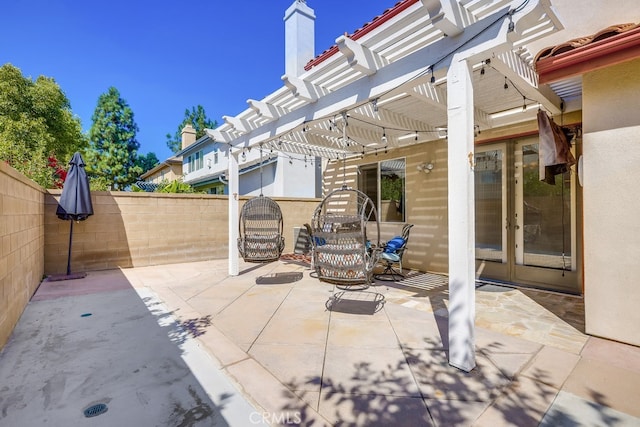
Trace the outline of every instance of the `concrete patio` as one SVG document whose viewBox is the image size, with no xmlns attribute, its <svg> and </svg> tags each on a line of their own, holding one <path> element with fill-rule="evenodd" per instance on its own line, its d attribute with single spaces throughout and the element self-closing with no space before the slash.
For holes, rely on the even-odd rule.
<svg viewBox="0 0 640 427">
<path fill-rule="evenodd" d="M 584 335 L 584 304 L 579 297 L 487 284 L 478 286 L 476 293 L 476 327 L 477 369 L 465 374 L 447 364 L 447 277 L 412 271 L 402 283 L 379 282 L 365 291 L 345 291 L 312 278 L 308 264 L 293 257 L 268 264 L 241 264 L 241 275 L 228 277 L 226 260 L 89 272 L 85 279 L 53 282 L 44 281 L 32 299 L 0 357 L 0 426 L 62 425 L 245 426 L 251 425 L 452 426 L 583 426 L 640 426 L 640 348 Z M 89 419 L 82 411 L 102 402 L 109 409 Z"/>
</svg>

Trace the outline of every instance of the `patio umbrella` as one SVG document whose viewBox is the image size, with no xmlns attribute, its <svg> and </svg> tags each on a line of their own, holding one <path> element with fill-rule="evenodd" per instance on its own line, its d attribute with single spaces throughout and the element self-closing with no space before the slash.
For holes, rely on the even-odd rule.
<svg viewBox="0 0 640 427">
<path fill-rule="evenodd" d="M 76 152 L 69 163 L 70 167 L 67 174 L 57 209 L 55 214 L 61 219 L 70 221 L 70 231 L 67 270 L 67 278 L 72 278 L 83 277 L 84 275 L 73 277 L 71 275 L 71 252 L 74 221 L 83 221 L 93 214 L 93 209 L 90 192 L 89 181 L 84 168 L 85 164 L 79 152 Z"/>
</svg>

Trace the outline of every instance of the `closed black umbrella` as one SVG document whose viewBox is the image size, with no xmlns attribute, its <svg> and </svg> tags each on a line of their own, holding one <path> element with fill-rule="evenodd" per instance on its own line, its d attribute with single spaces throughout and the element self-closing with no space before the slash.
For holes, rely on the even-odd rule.
<svg viewBox="0 0 640 427">
<path fill-rule="evenodd" d="M 74 221 L 83 221 L 93 214 L 93 208 L 91 199 L 89 181 L 84 168 L 85 164 L 80 154 L 76 152 L 69 163 L 70 167 L 67 174 L 58 206 L 55 214 L 62 220 L 69 220 L 71 224 L 70 231 L 68 256 L 67 271 L 67 276 L 70 276 L 71 272 L 70 264 L 71 260 L 71 252 L 73 229 L 73 225 Z"/>
</svg>

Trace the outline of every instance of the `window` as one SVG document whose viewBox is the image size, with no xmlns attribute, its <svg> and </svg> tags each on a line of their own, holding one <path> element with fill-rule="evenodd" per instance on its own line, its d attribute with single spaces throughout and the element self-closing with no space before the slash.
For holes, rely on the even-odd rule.
<svg viewBox="0 0 640 427">
<path fill-rule="evenodd" d="M 199 151 L 194 154 L 187 157 L 187 165 L 188 163 L 187 172 L 191 173 L 204 167 L 203 155 L 203 151 Z"/>
<path fill-rule="evenodd" d="M 394 159 L 392 160 L 387 160 L 377 163 L 364 165 L 360 167 L 359 183 L 359 189 L 372 199 L 377 207 L 380 222 L 405 222 L 405 159 Z"/>
<path fill-rule="evenodd" d="M 214 153 L 214 164 L 218 164 L 219 160 L 219 153 L 217 149 Z"/>
</svg>

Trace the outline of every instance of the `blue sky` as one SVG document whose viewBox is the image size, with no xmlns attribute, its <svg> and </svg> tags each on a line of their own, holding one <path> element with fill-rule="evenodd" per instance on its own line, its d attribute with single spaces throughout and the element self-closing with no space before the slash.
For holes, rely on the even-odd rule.
<svg viewBox="0 0 640 427">
<path fill-rule="evenodd" d="M 140 153 L 155 152 L 161 161 L 172 155 L 166 144 L 166 133 L 173 134 L 183 119 L 185 109 L 202 104 L 209 118 L 223 124 L 222 115 L 234 116 L 247 109 L 246 99 L 261 99 L 282 86 L 281 77 L 284 73 L 284 13 L 294 0 L 247 1 L 185 0 L 111 0 L 106 2 L 81 0 L 13 0 L 3 2 L 0 15 L 0 65 L 10 63 L 21 69 L 24 76 L 34 79 L 41 75 L 54 78 L 71 102 L 72 111 L 80 118 L 84 130 L 88 131 L 99 96 L 111 86 L 116 87 L 132 109 L 139 131 Z M 350 33 L 394 5 L 397 0 L 306 0 L 316 15 L 315 31 L 316 55 L 330 47 L 341 34 Z"/>
</svg>

